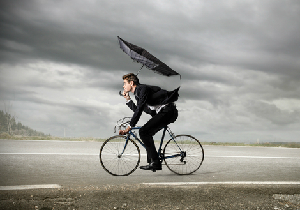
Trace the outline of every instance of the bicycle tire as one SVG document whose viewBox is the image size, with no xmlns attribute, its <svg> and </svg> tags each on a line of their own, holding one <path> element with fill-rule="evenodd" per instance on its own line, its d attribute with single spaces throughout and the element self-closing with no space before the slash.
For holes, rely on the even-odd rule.
<svg viewBox="0 0 300 210">
<path fill-rule="evenodd" d="M 186 175 L 191 174 L 198 170 L 202 164 L 204 160 L 204 150 L 201 144 L 197 139 L 190 135 L 177 135 L 174 140 L 170 139 L 166 144 L 163 151 L 163 156 L 165 163 L 169 170 L 177 174 L 182 175 Z"/>
<path fill-rule="evenodd" d="M 100 153 L 99 155 L 101 164 L 104 170 L 110 174 L 116 176 L 127 176 L 134 172 L 137 168 L 140 162 L 140 151 L 138 145 L 134 141 L 130 139 L 126 140 L 127 136 L 118 135 L 108 138 L 103 144 L 100 149 Z M 127 145 L 125 149 L 125 147 L 127 141 Z"/>
</svg>

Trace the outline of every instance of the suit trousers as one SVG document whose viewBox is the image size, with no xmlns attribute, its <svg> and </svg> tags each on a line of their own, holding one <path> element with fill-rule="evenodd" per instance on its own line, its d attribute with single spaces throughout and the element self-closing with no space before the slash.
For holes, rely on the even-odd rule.
<svg viewBox="0 0 300 210">
<path fill-rule="evenodd" d="M 178 112 L 174 103 L 170 103 L 160 110 L 160 112 L 153 116 L 145 125 L 140 128 L 139 133 L 140 137 L 142 140 L 146 148 L 147 154 L 147 162 L 149 163 L 158 161 L 159 157 L 154 142 L 153 137 L 156 133 L 169 124 L 175 122 L 178 116 Z"/>
</svg>

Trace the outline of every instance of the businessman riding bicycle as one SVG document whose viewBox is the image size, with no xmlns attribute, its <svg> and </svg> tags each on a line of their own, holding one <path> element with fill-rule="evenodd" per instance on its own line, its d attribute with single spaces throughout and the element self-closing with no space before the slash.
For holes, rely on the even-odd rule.
<svg viewBox="0 0 300 210">
<path fill-rule="evenodd" d="M 147 161 L 148 165 L 144 166 L 140 166 L 141 169 L 146 170 L 150 170 L 154 171 L 158 170 L 162 170 L 162 166 L 154 143 L 153 137 L 157 132 L 171 123 L 175 122 L 178 116 L 178 112 L 174 103 L 178 99 L 179 95 L 178 93 L 179 87 L 172 91 L 168 91 L 161 88 L 157 86 L 152 86 L 144 84 L 140 84 L 137 76 L 132 73 L 123 76 L 124 85 L 123 86 L 124 90 L 123 95 L 126 100 L 127 105 L 134 113 L 131 119 L 130 124 L 125 130 L 120 130 L 119 133 L 120 135 L 124 135 L 128 133 L 133 126 L 134 128 L 140 118 L 143 111 L 152 116 L 152 118 L 144 125 L 143 125 L 139 131 L 139 134 L 145 146 L 147 153 Z M 137 104 L 132 101 L 129 95 L 129 92 L 134 93 Z"/>
</svg>

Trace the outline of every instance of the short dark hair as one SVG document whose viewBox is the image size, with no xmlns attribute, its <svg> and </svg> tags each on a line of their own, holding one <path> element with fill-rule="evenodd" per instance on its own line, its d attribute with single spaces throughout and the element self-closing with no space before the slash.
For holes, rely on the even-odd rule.
<svg viewBox="0 0 300 210">
<path fill-rule="evenodd" d="M 134 84 L 135 85 L 139 85 L 140 84 L 139 81 L 138 77 L 134 74 L 132 73 L 128 73 L 130 74 L 123 75 L 123 80 L 127 80 L 129 84 L 132 80 Z"/>
</svg>

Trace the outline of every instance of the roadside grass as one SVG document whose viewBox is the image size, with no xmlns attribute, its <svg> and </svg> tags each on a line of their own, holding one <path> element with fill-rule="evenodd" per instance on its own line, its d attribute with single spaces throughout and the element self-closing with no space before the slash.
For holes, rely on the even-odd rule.
<svg viewBox="0 0 300 210">
<path fill-rule="evenodd" d="M 220 146 L 245 146 L 262 147 L 278 147 L 295 148 L 300 148 L 300 143 L 264 143 L 257 144 L 245 143 L 227 142 L 200 142 L 202 146 L 203 145 Z M 177 141 L 178 144 L 191 144 L 190 142 L 180 141 L 179 142 Z M 175 142 L 171 142 L 171 144 L 175 144 Z M 158 142 L 160 141 L 155 141 Z M 196 142 L 191 142 L 194 143 Z"/>
<path fill-rule="evenodd" d="M 4 139 L 19 140 L 53 140 L 70 141 L 93 141 L 102 142 L 106 140 L 106 139 L 91 137 L 63 137 L 47 136 L 41 137 L 43 136 L 27 136 L 9 135 L 6 133 L 2 134 L 0 134 L 0 139 Z"/>
<path fill-rule="evenodd" d="M 258 143 L 240 143 L 222 142 L 201 142 L 202 145 L 208 145 L 225 146 L 248 146 L 265 147 L 279 147 L 296 148 L 300 148 L 300 142 L 291 143 L 293 142 L 281 143 L 271 142 L 256 144 Z"/>
<path fill-rule="evenodd" d="M 91 137 L 63 137 L 47 136 L 43 137 L 37 136 L 13 136 L 9 135 L 6 133 L 1 133 L 0 135 L 0 139 L 22 140 L 51 140 L 72 141 L 87 141 L 104 142 L 106 139 Z M 246 143 L 226 142 L 209 142 L 201 141 L 199 142 L 203 145 L 222 146 L 244 146 L 265 147 L 277 147 L 296 148 L 300 148 L 300 142 L 293 142 L 281 143 L 271 142 L 256 144 L 258 143 Z"/>
</svg>

